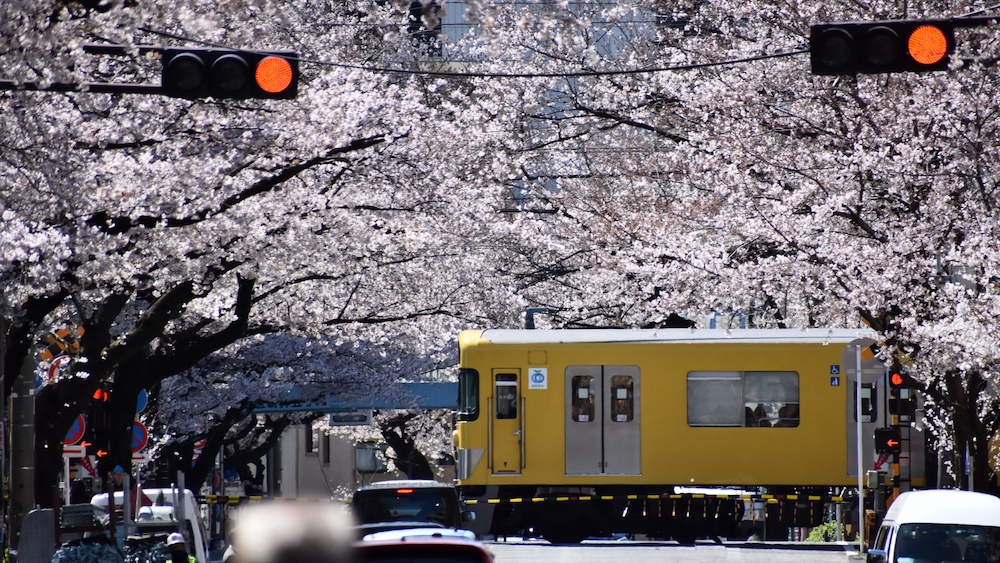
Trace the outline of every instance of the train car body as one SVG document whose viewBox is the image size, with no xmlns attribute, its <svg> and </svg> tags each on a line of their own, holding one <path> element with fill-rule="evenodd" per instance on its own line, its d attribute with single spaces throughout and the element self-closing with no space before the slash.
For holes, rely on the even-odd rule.
<svg viewBox="0 0 1000 563">
<path fill-rule="evenodd" d="M 886 425 L 884 402 L 884 365 L 868 349 L 874 342 L 866 331 L 840 329 L 784 330 L 601 330 L 505 330 L 465 331 L 460 336 L 459 409 L 455 437 L 458 483 L 464 499 L 477 506 L 477 533 L 501 535 L 535 533 L 556 541 L 575 541 L 594 534 L 637 533 L 688 540 L 701 535 L 733 535 L 746 507 L 723 496 L 684 495 L 692 487 L 721 487 L 790 496 L 810 495 L 815 499 L 858 484 L 857 357 L 861 357 L 862 468 L 871 469 L 875 463 L 873 429 Z M 823 517 L 821 501 L 768 507 L 768 537 L 781 537 L 789 526 L 816 525 Z M 907 478 L 917 487 L 922 477 L 922 435 L 907 428 Z"/>
</svg>

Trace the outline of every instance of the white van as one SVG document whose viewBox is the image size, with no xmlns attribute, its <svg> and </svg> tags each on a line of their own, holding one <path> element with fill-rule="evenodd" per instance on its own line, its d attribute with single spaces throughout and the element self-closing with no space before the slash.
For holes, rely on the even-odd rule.
<svg viewBox="0 0 1000 563">
<path fill-rule="evenodd" d="M 867 563 L 936 563 L 949 562 L 988 563 L 1000 561 L 1000 498 L 987 494 L 955 490 L 922 490 L 903 493 L 891 505 L 874 540 L 873 548 L 868 551 Z"/>
<path fill-rule="evenodd" d="M 152 488 L 142 489 L 142 493 L 151 501 L 152 506 L 140 506 L 137 511 L 130 515 L 133 522 L 129 527 L 131 535 L 161 535 L 165 538 L 170 532 L 180 531 L 185 537 L 189 553 L 195 557 L 198 563 L 210 563 L 207 529 L 201 517 L 200 510 L 194 494 L 191 490 L 182 490 L 175 488 Z M 93 496 L 91 502 L 96 514 L 108 515 L 108 494 L 104 493 Z M 123 500 L 123 491 L 115 491 L 114 496 L 116 511 L 120 511 Z M 119 521 L 117 534 L 121 535 L 123 525 Z"/>
</svg>

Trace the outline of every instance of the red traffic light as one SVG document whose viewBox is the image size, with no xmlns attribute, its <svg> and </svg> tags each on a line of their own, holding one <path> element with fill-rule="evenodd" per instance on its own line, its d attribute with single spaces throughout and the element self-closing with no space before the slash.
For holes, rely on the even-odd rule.
<svg viewBox="0 0 1000 563">
<path fill-rule="evenodd" d="M 914 30 L 910 35 L 907 44 L 909 56 L 919 64 L 928 65 L 933 65 L 942 61 L 947 53 L 949 46 L 948 39 L 942 29 L 933 25 L 922 25 Z"/>
<path fill-rule="evenodd" d="M 288 60 L 282 57 L 271 56 L 263 58 L 255 69 L 255 81 L 258 87 L 266 92 L 273 94 L 278 94 L 288 89 L 294 78 L 294 72 L 292 67 Z"/>
<path fill-rule="evenodd" d="M 812 73 L 820 75 L 842 75 L 933 71 L 948 70 L 948 55 L 955 49 L 954 30 L 955 24 L 949 20 L 927 20 L 922 21 L 850 22 L 810 26 L 810 49 Z"/>
<path fill-rule="evenodd" d="M 901 374 L 897 371 L 893 371 L 889 377 L 889 382 L 891 387 L 895 388 L 899 388 L 903 386 L 905 380 Z"/>
<path fill-rule="evenodd" d="M 297 96 L 298 68 L 298 56 L 291 52 L 266 52 L 189 48 L 185 49 L 164 49 L 161 82 L 162 93 L 169 96 L 194 99 L 211 97 L 225 99 L 291 99 Z"/>
<path fill-rule="evenodd" d="M 99 387 L 93 394 L 93 400 L 101 402 L 107 402 L 109 399 L 109 395 L 107 391 Z"/>
</svg>

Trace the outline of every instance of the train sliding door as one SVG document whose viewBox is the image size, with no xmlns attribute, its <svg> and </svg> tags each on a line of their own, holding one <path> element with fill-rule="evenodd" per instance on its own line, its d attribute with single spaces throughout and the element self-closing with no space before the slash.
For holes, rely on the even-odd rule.
<svg viewBox="0 0 1000 563">
<path fill-rule="evenodd" d="M 567 475 L 640 475 L 639 370 L 637 366 L 568 366 L 566 372 L 566 409 L 565 471 Z"/>
<path fill-rule="evenodd" d="M 519 474 L 522 468 L 523 436 L 523 402 L 520 395 L 519 378 L 520 369 L 493 370 L 494 391 L 490 411 L 490 452 L 491 466 L 494 474 Z"/>
</svg>

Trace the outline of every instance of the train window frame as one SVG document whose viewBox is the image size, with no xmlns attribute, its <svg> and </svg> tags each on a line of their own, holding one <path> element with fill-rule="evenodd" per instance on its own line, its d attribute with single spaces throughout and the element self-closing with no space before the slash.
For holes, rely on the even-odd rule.
<svg viewBox="0 0 1000 563">
<path fill-rule="evenodd" d="M 518 404 L 519 400 L 518 383 L 518 375 L 515 373 L 496 373 L 494 377 L 496 410 L 495 414 L 496 420 L 516 420 L 518 417 Z M 514 393 L 508 393 L 511 387 Z"/>
<path fill-rule="evenodd" d="M 689 427 L 741 427 L 778 428 L 799 427 L 801 417 L 800 406 L 800 373 L 793 371 L 692 371 L 687 373 L 687 415 Z"/>
<path fill-rule="evenodd" d="M 474 369 L 462 368 L 458 374 L 458 408 L 457 413 L 459 421 L 474 421 L 478 419 L 479 415 L 479 386 L 480 381 L 478 371 Z"/>
<path fill-rule="evenodd" d="M 634 378 L 630 375 L 612 375 L 610 378 L 611 390 L 609 416 L 610 421 L 619 423 L 632 421 L 634 417 Z"/>
<path fill-rule="evenodd" d="M 592 375 L 573 375 L 571 382 L 571 418 L 573 422 L 584 423 L 594 422 L 597 418 L 596 413 L 596 377 Z M 580 391 L 587 390 L 586 397 L 580 396 Z M 586 380 L 586 385 L 580 384 Z"/>
</svg>

